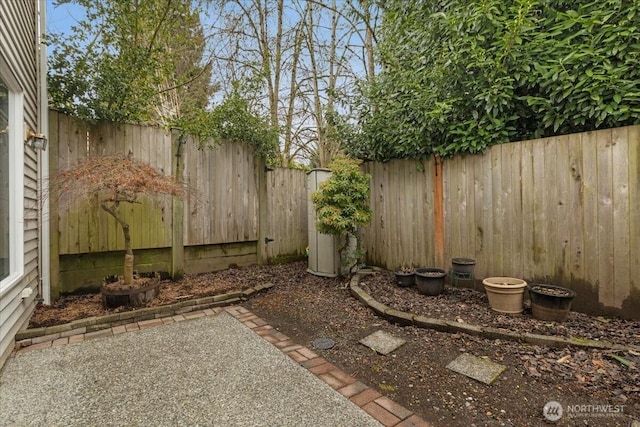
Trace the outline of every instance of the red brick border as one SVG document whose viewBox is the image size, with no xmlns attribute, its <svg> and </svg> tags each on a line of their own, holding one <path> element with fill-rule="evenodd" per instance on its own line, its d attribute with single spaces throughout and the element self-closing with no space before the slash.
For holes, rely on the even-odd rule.
<svg viewBox="0 0 640 427">
<path fill-rule="evenodd" d="M 15 353 L 20 354 L 43 348 L 65 345 L 99 337 L 110 336 L 135 330 L 139 330 L 157 326 L 164 324 L 180 322 L 201 317 L 217 315 L 222 312 L 226 312 L 230 314 L 303 367 L 358 406 L 386 427 L 427 427 L 432 426 L 411 411 L 399 405 L 335 366 L 308 348 L 295 344 L 294 341 L 242 306 L 228 306 L 201 310 L 159 319 L 147 320 L 117 326 L 93 332 L 79 333 L 50 340 L 44 337 L 29 339 L 18 342 Z"/>
<path fill-rule="evenodd" d="M 243 307 L 230 307 L 225 310 L 241 321 L 252 330 L 286 354 L 296 362 L 361 408 L 386 427 L 396 426 L 401 427 L 428 427 L 432 425 L 411 411 L 398 404 L 336 367 L 324 358 L 307 348 L 296 344 L 288 337 L 275 329 Z"/>
</svg>

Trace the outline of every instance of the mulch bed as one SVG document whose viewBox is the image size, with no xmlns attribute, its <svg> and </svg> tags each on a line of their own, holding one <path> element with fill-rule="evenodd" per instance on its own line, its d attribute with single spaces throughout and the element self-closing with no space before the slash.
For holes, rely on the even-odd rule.
<svg viewBox="0 0 640 427">
<path fill-rule="evenodd" d="M 442 295 L 427 297 L 421 295 L 416 287 L 403 288 L 396 285 L 392 272 L 382 272 L 370 277 L 365 277 L 361 282 L 361 287 L 377 300 L 395 309 L 438 318 L 483 326 L 488 326 L 521 332 L 567 337 L 575 337 L 612 342 L 619 344 L 640 346 L 640 323 L 621 319 L 589 316 L 582 313 L 570 312 L 566 320 L 562 323 L 541 321 L 532 317 L 529 302 L 525 300 L 525 310 L 522 315 L 511 315 L 501 314 L 490 310 L 486 294 L 477 290 L 464 288 L 447 288 Z M 477 288 L 481 288 L 481 283 Z"/>
</svg>

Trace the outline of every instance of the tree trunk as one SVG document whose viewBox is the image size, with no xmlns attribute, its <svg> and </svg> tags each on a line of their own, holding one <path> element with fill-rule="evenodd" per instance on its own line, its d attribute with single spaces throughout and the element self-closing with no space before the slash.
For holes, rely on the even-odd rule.
<svg viewBox="0 0 640 427">
<path fill-rule="evenodd" d="M 120 215 L 118 211 L 118 202 L 114 202 L 112 205 L 108 205 L 102 202 L 101 207 L 115 218 L 120 225 L 123 231 L 125 244 L 125 253 L 123 277 L 124 285 L 133 285 L 133 278 L 134 256 L 132 250 L 129 226 Z"/>
</svg>

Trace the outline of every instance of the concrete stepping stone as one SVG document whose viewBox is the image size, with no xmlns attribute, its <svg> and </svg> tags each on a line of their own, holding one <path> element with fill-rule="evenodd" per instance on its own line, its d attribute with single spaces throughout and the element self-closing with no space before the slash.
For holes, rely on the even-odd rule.
<svg viewBox="0 0 640 427">
<path fill-rule="evenodd" d="M 402 339 L 381 330 L 379 330 L 358 341 L 362 344 L 383 355 L 387 355 L 403 345 L 406 341 Z"/>
<path fill-rule="evenodd" d="M 500 374 L 506 370 L 506 366 L 491 361 L 491 360 L 477 357 L 467 353 L 463 353 L 445 367 L 455 372 L 460 373 L 471 378 L 489 385 L 496 381 Z"/>
</svg>

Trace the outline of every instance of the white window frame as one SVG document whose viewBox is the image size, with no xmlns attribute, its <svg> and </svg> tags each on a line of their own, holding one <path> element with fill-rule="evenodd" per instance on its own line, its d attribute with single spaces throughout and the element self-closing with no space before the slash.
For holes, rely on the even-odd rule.
<svg viewBox="0 0 640 427">
<path fill-rule="evenodd" d="M 0 281 L 0 297 L 6 293 L 21 281 L 24 275 L 24 138 L 25 134 L 24 115 L 24 96 L 19 84 L 9 71 L 4 62 L 0 57 L 0 76 L 7 87 L 9 92 L 8 154 L 9 158 L 9 266 L 10 275 Z"/>
</svg>

